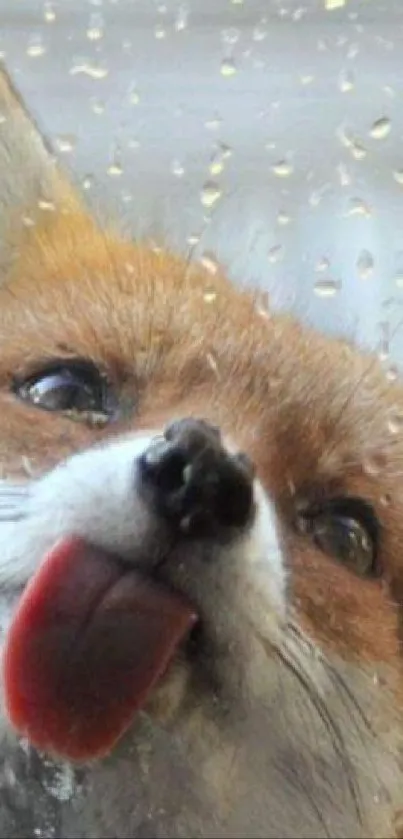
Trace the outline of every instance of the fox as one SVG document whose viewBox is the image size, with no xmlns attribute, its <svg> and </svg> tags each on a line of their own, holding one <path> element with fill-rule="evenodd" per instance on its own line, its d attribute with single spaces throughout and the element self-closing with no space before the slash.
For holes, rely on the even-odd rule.
<svg viewBox="0 0 403 839">
<path fill-rule="evenodd" d="M 126 839 L 310 837 L 403 837 L 403 494 L 403 388 L 387 360 L 344 339 L 324 335 L 286 313 L 263 306 L 259 291 L 234 285 L 220 267 L 216 271 L 146 240 L 135 242 L 97 221 L 27 108 L 4 65 L 0 74 L 0 673 L 0 836 Z"/>
</svg>

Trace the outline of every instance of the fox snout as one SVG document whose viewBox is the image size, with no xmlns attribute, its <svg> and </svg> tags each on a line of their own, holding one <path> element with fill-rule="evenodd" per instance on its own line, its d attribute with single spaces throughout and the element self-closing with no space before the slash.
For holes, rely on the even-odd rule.
<svg viewBox="0 0 403 839">
<path fill-rule="evenodd" d="M 166 519 L 179 535 L 210 537 L 222 535 L 234 528 L 244 528 L 253 515 L 253 482 L 254 468 L 248 457 L 244 453 L 230 454 L 224 447 L 219 429 L 200 419 L 185 418 L 171 423 L 165 429 L 162 436 L 153 441 L 140 458 L 139 479 L 140 491 L 160 515 Z"/>
</svg>

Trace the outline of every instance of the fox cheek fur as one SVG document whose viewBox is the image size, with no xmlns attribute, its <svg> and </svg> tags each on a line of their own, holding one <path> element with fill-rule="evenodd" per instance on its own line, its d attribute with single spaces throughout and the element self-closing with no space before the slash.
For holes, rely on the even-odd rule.
<svg viewBox="0 0 403 839">
<path fill-rule="evenodd" d="M 0 836 L 165 837 L 391 837 L 403 835 L 403 664 L 401 648 L 403 593 L 401 465 L 403 446 L 397 419 L 403 409 L 402 385 L 389 382 L 377 360 L 360 354 L 354 347 L 318 335 L 286 316 L 260 312 L 254 294 L 234 288 L 220 272 L 214 276 L 163 249 L 127 242 L 111 231 L 100 229 L 62 173 L 3 68 L 0 81 L 0 285 L 0 629 L 4 653 L 1 682 Z M 35 668 L 29 645 L 38 642 L 38 623 L 64 614 L 66 632 L 98 573 L 97 560 L 117 583 L 105 610 L 104 587 L 96 608 L 87 613 L 64 658 L 43 646 Z M 154 667 L 158 679 L 149 679 L 154 638 L 139 591 L 146 597 L 158 585 L 154 630 L 165 608 L 167 633 L 184 602 L 194 615 L 170 659 Z M 125 723 L 118 707 L 125 689 L 126 656 L 144 695 Z M 122 617 L 102 633 L 99 629 L 106 612 Z M 109 659 L 113 660 L 116 681 L 106 686 Z M 91 554 L 91 580 L 80 576 Z M 128 615 L 129 587 L 138 615 Z M 145 627 L 132 637 L 123 627 L 141 625 Z M 99 701 L 80 708 L 86 693 Z M 17 709 L 15 681 L 24 686 Z M 73 567 L 81 585 L 70 586 Z M 158 650 L 168 653 L 164 632 Z"/>
</svg>

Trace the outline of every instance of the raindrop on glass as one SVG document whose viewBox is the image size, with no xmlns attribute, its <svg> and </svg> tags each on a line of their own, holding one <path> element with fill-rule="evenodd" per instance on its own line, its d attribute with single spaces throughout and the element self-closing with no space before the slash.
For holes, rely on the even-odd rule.
<svg viewBox="0 0 403 839">
<path fill-rule="evenodd" d="M 216 182 L 212 181 L 207 181 L 202 188 L 201 193 L 201 202 L 204 207 L 209 208 L 213 207 L 217 202 L 221 196 L 222 190 Z"/>
<path fill-rule="evenodd" d="M 305 86 L 309 85 L 310 84 L 315 80 L 315 76 L 312 74 L 301 74 L 299 78 L 301 84 Z"/>
<path fill-rule="evenodd" d="M 58 135 L 55 139 L 55 145 L 59 152 L 64 153 L 69 153 L 73 152 L 76 146 L 77 142 L 77 138 L 75 135 L 67 134 Z"/>
<path fill-rule="evenodd" d="M 381 140 L 386 138 L 389 134 L 391 129 L 391 120 L 386 117 L 382 117 L 374 122 L 369 132 L 371 137 L 375 139 Z"/>
<path fill-rule="evenodd" d="M 103 38 L 104 34 L 104 23 L 103 16 L 99 13 L 92 13 L 90 18 L 86 33 L 88 39 L 92 41 L 97 41 Z"/>
<path fill-rule="evenodd" d="M 225 77 L 231 77 L 235 75 L 237 71 L 237 68 L 233 58 L 227 57 L 222 60 L 221 65 L 221 75 Z"/>
<path fill-rule="evenodd" d="M 292 163 L 286 160 L 280 160 L 271 166 L 272 171 L 276 176 L 284 178 L 289 177 L 293 172 L 293 167 Z"/>
<path fill-rule="evenodd" d="M 374 259 L 372 255 L 369 251 L 364 249 L 361 252 L 358 257 L 356 265 L 358 274 L 361 279 L 368 279 L 372 275 L 374 268 Z"/>
<path fill-rule="evenodd" d="M 137 87 L 134 83 L 130 88 L 128 94 L 128 101 L 130 105 L 138 105 L 140 102 L 140 95 Z"/>
<path fill-rule="evenodd" d="M 384 456 L 380 453 L 375 453 L 366 458 L 363 462 L 363 469 L 366 474 L 372 476 L 378 476 L 386 466 L 386 460 Z"/>
<path fill-rule="evenodd" d="M 105 110 L 105 103 L 100 99 L 96 97 L 92 97 L 90 101 L 92 111 L 96 114 L 99 115 L 103 114 Z"/>
<path fill-rule="evenodd" d="M 89 61 L 85 60 L 73 64 L 69 71 L 71 76 L 80 75 L 85 75 L 95 80 L 101 80 L 107 77 L 109 72 L 108 68 L 104 66 L 100 65 L 93 64 Z"/>
<path fill-rule="evenodd" d="M 330 262 L 328 258 L 326 257 L 321 257 L 317 262 L 315 266 L 315 271 L 317 272 L 321 272 L 328 271 L 330 267 Z"/>
<path fill-rule="evenodd" d="M 391 366 L 387 369 L 386 374 L 386 379 L 391 383 L 392 383 L 396 382 L 399 377 L 399 373 L 397 367 L 393 366 Z"/>
<path fill-rule="evenodd" d="M 343 93 L 351 92 L 354 88 L 354 75 L 351 69 L 345 69 L 340 73 L 339 80 L 339 90 Z"/>
<path fill-rule="evenodd" d="M 178 159 L 174 159 L 171 164 L 171 173 L 177 177 L 182 177 L 185 173 L 185 169 L 183 165 Z"/>
<path fill-rule="evenodd" d="M 323 279 L 319 280 L 314 283 L 314 292 L 318 297 L 325 298 L 329 298 L 333 297 L 337 294 L 341 287 L 341 282 L 330 278 L 328 279 Z"/>
<path fill-rule="evenodd" d="M 155 26 L 154 31 L 154 35 L 157 40 L 162 40 L 166 38 L 167 32 L 165 26 L 164 26 L 160 23 Z"/>
<path fill-rule="evenodd" d="M 368 218 L 372 216 L 372 211 L 368 204 L 362 199 L 358 197 L 355 197 L 350 200 L 350 205 L 346 213 L 347 216 L 362 216 Z"/>
<path fill-rule="evenodd" d="M 252 35 L 254 41 L 259 42 L 263 41 L 267 36 L 267 18 L 262 18 L 253 30 Z"/>
<path fill-rule="evenodd" d="M 340 8 L 342 8 L 345 4 L 346 0 L 324 0 L 324 5 L 326 10 L 334 10 Z"/>
<path fill-rule="evenodd" d="M 285 226 L 289 224 L 291 220 L 291 218 L 289 214 L 284 211 L 279 211 L 277 217 L 277 222 L 279 226 Z"/>
<path fill-rule="evenodd" d="M 56 19 L 56 13 L 54 5 L 52 2 L 45 2 L 43 8 L 43 15 L 45 23 L 53 23 Z"/>
<path fill-rule="evenodd" d="M 236 44 L 239 40 L 240 34 L 239 30 L 235 28 L 230 28 L 222 31 L 222 41 L 227 44 L 232 45 Z"/>
<path fill-rule="evenodd" d="M 175 21 L 174 25 L 176 32 L 182 32 L 187 28 L 189 20 L 189 8 L 186 6 L 181 6 L 178 11 Z"/>
<path fill-rule="evenodd" d="M 222 124 L 222 118 L 221 118 L 217 115 L 216 115 L 211 118 L 207 120 L 206 119 L 205 126 L 206 128 L 211 131 L 218 131 L 220 128 Z"/>
<path fill-rule="evenodd" d="M 396 170 L 393 172 L 393 176 L 395 180 L 399 185 L 403 185 L 403 169 L 398 169 L 400 170 Z"/>
<path fill-rule="evenodd" d="M 107 169 L 107 175 L 114 177 L 120 177 L 123 173 L 123 167 L 120 158 L 120 154 L 119 149 L 115 149 L 114 153 L 113 153 L 111 161 Z"/>
<path fill-rule="evenodd" d="M 403 433 L 403 412 L 397 411 L 389 417 L 388 422 L 388 428 L 391 434 L 397 435 Z"/>
<path fill-rule="evenodd" d="M 201 255 L 200 261 L 204 268 L 212 275 L 216 275 L 219 269 L 219 264 L 217 259 L 212 252 L 206 251 Z"/>
<path fill-rule="evenodd" d="M 27 55 L 32 58 L 36 58 L 41 57 L 46 53 L 46 48 L 42 37 L 39 33 L 37 34 L 33 34 L 29 39 L 28 45 L 26 51 Z"/>
<path fill-rule="evenodd" d="M 345 164 L 341 162 L 338 164 L 337 169 L 341 186 L 344 187 L 350 186 L 352 182 L 352 177 Z"/>
<path fill-rule="evenodd" d="M 268 261 L 273 264 L 281 260 L 284 256 L 284 246 L 278 244 L 271 247 L 268 252 Z"/>
<path fill-rule="evenodd" d="M 88 174 L 83 177 L 82 182 L 83 189 L 87 191 L 88 190 L 92 188 L 94 181 L 93 175 L 92 174 Z"/>
</svg>

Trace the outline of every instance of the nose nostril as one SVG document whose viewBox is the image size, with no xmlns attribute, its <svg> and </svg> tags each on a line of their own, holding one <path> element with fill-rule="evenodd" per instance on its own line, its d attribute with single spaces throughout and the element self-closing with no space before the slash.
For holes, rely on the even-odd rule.
<svg viewBox="0 0 403 839">
<path fill-rule="evenodd" d="M 162 492 L 172 492 L 178 490 L 183 485 L 186 480 L 187 459 L 185 454 L 178 448 L 162 439 L 156 441 L 144 454 L 142 460 L 142 465 L 148 476 Z"/>
<path fill-rule="evenodd" d="M 161 514 L 182 532 L 195 537 L 218 536 L 228 529 L 246 527 L 253 513 L 253 488 L 254 466 L 245 454 L 230 454 L 222 444 L 220 430 L 204 421 L 191 418 L 172 422 L 166 429 L 163 436 L 156 439 L 142 457 L 140 463 L 142 480 L 147 497 Z"/>
</svg>

